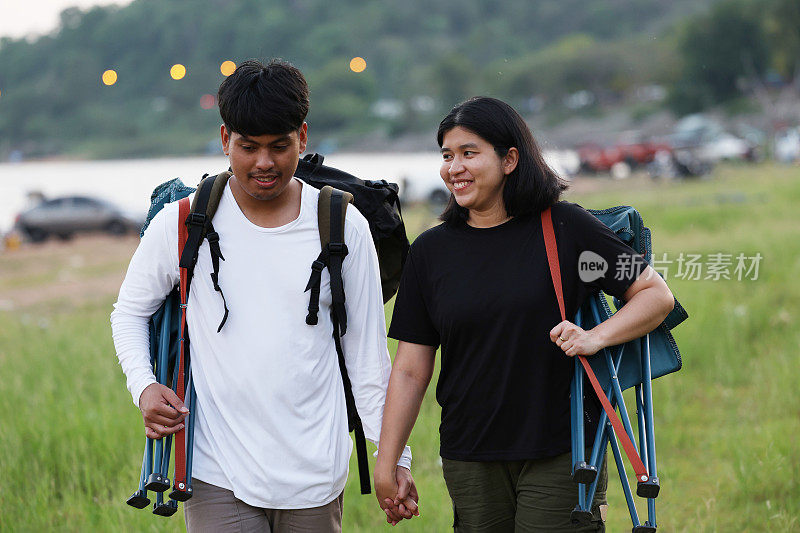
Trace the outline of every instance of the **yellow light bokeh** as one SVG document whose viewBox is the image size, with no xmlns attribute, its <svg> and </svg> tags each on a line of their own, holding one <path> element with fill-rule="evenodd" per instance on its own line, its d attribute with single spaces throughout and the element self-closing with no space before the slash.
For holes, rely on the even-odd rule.
<svg viewBox="0 0 800 533">
<path fill-rule="evenodd" d="M 104 71 L 101 78 L 103 83 L 108 86 L 114 85 L 117 82 L 118 76 L 115 70 L 110 69 L 105 71 Z"/>
<path fill-rule="evenodd" d="M 221 73 L 225 76 L 229 76 L 233 73 L 236 68 L 236 64 L 233 61 L 227 60 L 221 64 L 220 69 Z"/>
<path fill-rule="evenodd" d="M 363 72 L 366 68 L 366 62 L 362 57 L 358 57 L 358 56 L 351 59 L 350 64 L 350 69 L 354 72 L 358 73 Z"/>
<path fill-rule="evenodd" d="M 183 78 L 186 74 L 186 69 L 184 65 L 180 64 L 176 64 L 171 67 L 170 72 L 170 76 L 175 80 L 179 80 Z"/>
</svg>

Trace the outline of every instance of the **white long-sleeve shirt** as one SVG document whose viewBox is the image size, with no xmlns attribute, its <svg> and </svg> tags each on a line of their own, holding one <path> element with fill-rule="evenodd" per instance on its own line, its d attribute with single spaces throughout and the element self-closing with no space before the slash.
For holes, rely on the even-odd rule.
<svg viewBox="0 0 800 533">
<path fill-rule="evenodd" d="M 219 281 L 231 313 L 221 332 L 216 331 L 224 312 L 222 299 L 210 280 L 212 269 L 207 240 L 201 245 L 189 295 L 187 316 L 191 346 L 192 376 L 197 394 L 193 471 L 195 478 L 233 491 L 236 497 L 255 507 L 291 509 L 325 505 L 342 493 L 347 477 L 352 444 L 348 434 L 343 386 L 332 336 L 330 281 L 327 269 L 323 271 L 317 326 L 305 324 L 309 295 L 305 290 L 311 265 L 320 252 L 317 212 L 319 191 L 303 182 L 299 218 L 278 228 L 263 228 L 247 220 L 227 185 L 213 221 L 225 260 L 220 263 Z M 377 257 L 367 222 L 354 206 L 347 207 L 345 241 L 349 251 L 342 268 L 348 323 L 342 344 L 353 393 L 366 437 L 377 444 L 391 364 L 386 343 L 386 330 Z M 149 319 L 179 280 L 178 257 L 178 202 L 166 205 L 153 219 L 131 261 L 111 318 L 114 344 L 135 404 L 147 386 L 156 381 L 149 360 Z M 410 467 L 410 451 L 407 447 L 398 465 Z"/>
</svg>

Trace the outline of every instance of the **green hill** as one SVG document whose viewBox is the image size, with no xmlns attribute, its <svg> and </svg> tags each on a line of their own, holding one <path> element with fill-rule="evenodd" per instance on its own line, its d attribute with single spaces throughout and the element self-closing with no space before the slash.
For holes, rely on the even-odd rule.
<svg viewBox="0 0 800 533">
<path fill-rule="evenodd" d="M 674 73 L 674 45 L 665 37 L 674 23 L 707 8 L 713 1 L 604 0 L 498 1 L 471 2 L 407 0 L 403 2 L 300 0 L 281 2 L 254 0 L 137 0 L 125 7 L 70 8 L 62 13 L 59 29 L 35 40 L 0 39 L 0 160 L 16 149 L 26 157 L 65 154 L 90 157 L 131 156 L 201 152 L 212 138 L 219 118 L 216 109 L 201 109 L 200 100 L 204 94 L 214 94 L 221 79 L 220 62 L 281 56 L 305 71 L 312 89 L 312 111 L 309 120 L 317 139 L 328 138 L 344 145 L 368 135 L 389 138 L 435 126 L 442 112 L 464 97 L 477 93 L 492 94 L 523 104 L 534 95 L 557 98 L 565 91 L 593 88 L 623 90 L 640 82 L 668 80 Z M 347 68 L 353 56 L 365 57 L 368 69 L 357 75 Z M 171 80 L 168 69 L 177 62 L 187 66 L 187 75 L 181 81 Z M 116 85 L 105 87 L 100 76 L 108 68 L 119 73 Z"/>
</svg>

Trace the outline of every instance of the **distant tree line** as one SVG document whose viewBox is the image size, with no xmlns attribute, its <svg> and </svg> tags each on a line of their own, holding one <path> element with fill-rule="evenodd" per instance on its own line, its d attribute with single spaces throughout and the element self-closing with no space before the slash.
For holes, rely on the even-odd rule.
<svg viewBox="0 0 800 533">
<path fill-rule="evenodd" d="M 364 138 L 389 140 L 405 134 L 430 130 L 446 110 L 465 97 L 483 93 L 508 99 L 527 113 L 559 106 L 564 96 L 581 90 L 616 98 L 642 85 L 657 84 L 672 88 L 669 103 L 678 111 L 689 111 L 738 95 L 739 80 L 763 75 L 770 69 L 789 79 L 795 73 L 799 56 L 797 0 L 675 0 L 669 3 L 656 0 L 566 0 L 537 2 L 498 0 L 475 2 L 407 0 L 400 2 L 293 0 L 286 2 L 255 0 L 136 0 L 128 6 L 64 10 L 58 30 L 34 40 L 0 39 L 0 159 L 17 150 L 27 158 L 62 153 L 92 157 L 119 157 L 202 152 L 212 139 L 219 120 L 215 107 L 204 109 L 199 105 L 204 94 L 214 94 L 222 78 L 221 61 L 279 57 L 290 60 L 305 72 L 311 85 L 312 109 L 309 120 L 315 139 L 351 145 Z M 187 77 L 175 82 L 167 73 L 175 62 L 187 66 Z M 353 56 L 365 57 L 368 69 L 357 74 L 347 68 Z M 99 78 L 107 68 L 118 72 L 117 84 L 104 87 Z"/>
<path fill-rule="evenodd" d="M 752 84 L 775 83 L 797 83 L 800 90 L 800 2 L 796 0 L 728 0 L 717 4 L 707 13 L 690 19 L 683 24 L 679 32 L 678 47 L 681 69 L 674 83 L 669 103 L 674 110 L 681 113 L 698 111 L 715 104 L 737 98 Z"/>
</svg>

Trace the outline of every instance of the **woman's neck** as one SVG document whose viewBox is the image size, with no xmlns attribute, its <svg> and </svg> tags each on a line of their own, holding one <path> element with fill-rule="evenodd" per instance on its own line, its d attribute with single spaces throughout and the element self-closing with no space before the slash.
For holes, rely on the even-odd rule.
<svg viewBox="0 0 800 533">
<path fill-rule="evenodd" d="M 499 225 L 511 219 L 503 206 L 492 206 L 494 207 L 484 211 L 473 209 L 469 210 L 467 224 L 473 227 L 480 228 L 487 228 Z"/>
</svg>

